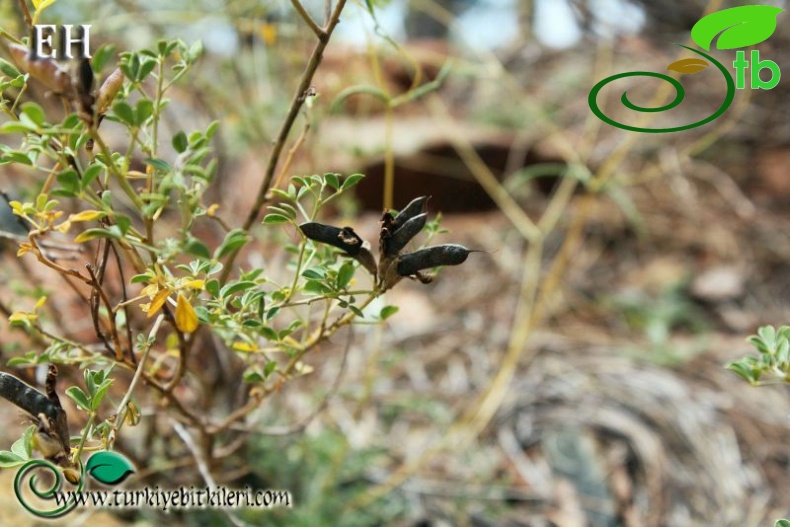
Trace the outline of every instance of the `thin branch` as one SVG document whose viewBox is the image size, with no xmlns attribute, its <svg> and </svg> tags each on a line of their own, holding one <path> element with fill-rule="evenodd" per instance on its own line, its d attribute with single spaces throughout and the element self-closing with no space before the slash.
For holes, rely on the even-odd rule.
<svg viewBox="0 0 790 527">
<path fill-rule="evenodd" d="M 208 464 L 195 440 L 189 433 L 182 423 L 173 420 L 172 425 L 174 430 L 190 451 L 196 462 L 198 469 L 207 485 L 211 488 L 216 488 L 217 485 L 210 471 Z"/>
<path fill-rule="evenodd" d="M 157 318 L 149 334 L 149 343 L 146 345 L 132 380 L 122 400 L 118 405 L 115 416 L 113 420 L 115 430 L 120 430 L 128 412 L 127 406 L 136 387 L 142 376 L 145 365 L 150 351 L 153 345 L 151 340 L 155 339 L 164 318 L 164 314 L 160 314 Z"/>
<path fill-rule="evenodd" d="M 319 26 L 313 19 L 304 7 L 299 0 L 291 0 L 291 2 L 296 11 L 307 24 L 318 38 L 320 40 L 326 37 L 326 31 Z"/>
<path fill-rule="evenodd" d="M 19 5 L 25 20 L 26 25 L 31 28 L 32 28 L 33 21 L 25 0 L 19 0 Z"/>
</svg>

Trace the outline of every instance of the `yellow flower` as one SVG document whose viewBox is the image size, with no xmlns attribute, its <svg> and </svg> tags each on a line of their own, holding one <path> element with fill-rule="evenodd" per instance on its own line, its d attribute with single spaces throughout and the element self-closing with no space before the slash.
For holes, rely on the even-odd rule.
<svg viewBox="0 0 790 527">
<path fill-rule="evenodd" d="M 185 296 L 179 292 L 177 299 L 177 305 L 175 315 L 176 328 L 185 333 L 189 333 L 193 332 L 198 328 L 199 324 L 196 312 Z"/>
<path fill-rule="evenodd" d="M 21 257 L 22 256 L 28 252 L 34 250 L 33 246 L 29 243 L 25 242 L 19 244 L 19 248 L 17 252 L 17 257 Z"/>
</svg>

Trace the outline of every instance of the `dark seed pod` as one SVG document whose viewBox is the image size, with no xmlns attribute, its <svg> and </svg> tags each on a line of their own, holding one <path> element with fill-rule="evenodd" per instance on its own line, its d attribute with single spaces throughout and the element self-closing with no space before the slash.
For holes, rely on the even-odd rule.
<svg viewBox="0 0 790 527">
<path fill-rule="evenodd" d="M 416 275 L 419 271 L 437 266 L 452 265 L 458 265 L 464 262 L 472 251 L 462 246 L 453 244 L 446 244 L 444 245 L 434 246 L 419 250 L 413 253 L 402 255 L 399 259 L 397 267 L 398 274 L 401 276 L 409 276 Z"/>
<path fill-rule="evenodd" d="M 424 212 L 425 212 L 426 204 L 430 196 L 421 196 L 413 200 L 403 209 L 396 215 L 392 223 L 392 229 L 397 230 L 404 225 L 407 221 Z"/>
<path fill-rule="evenodd" d="M 84 58 L 79 62 L 78 77 L 79 82 L 78 87 L 78 92 L 82 95 L 89 95 L 93 93 L 94 83 L 94 74 L 89 59 Z"/>
<path fill-rule="evenodd" d="M 354 258 L 366 269 L 373 275 L 374 279 L 377 277 L 377 264 L 375 258 L 368 248 L 368 247 L 363 246 L 358 253 Z"/>
<path fill-rule="evenodd" d="M 42 413 L 53 422 L 56 421 L 59 414 L 62 410 L 51 401 L 47 396 L 11 374 L 0 372 L 0 396 L 1 396 L 33 416 L 37 416 Z"/>
<path fill-rule="evenodd" d="M 76 77 L 77 98 L 75 102 L 80 117 L 85 121 L 88 126 L 93 126 L 94 122 L 94 106 L 96 99 L 94 92 L 94 76 L 89 59 L 83 58 L 79 64 Z"/>
<path fill-rule="evenodd" d="M 383 252 L 384 256 L 390 257 L 395 255 L 403 249 L 409 241 L 421 231 L 425 224 L 427 219 L 427 213 L 422 213 L 407 220 L 396 230 L 389 232 L 389 236 L 383 235 L 381 239 Z"/>
<path fill-rule="evenodd" d="M 59 462 L 64 462 L 68 459 L 69 445 L 69 433 L 66 413 L 62 408 L 55 390 L 57 371 L 54 365 L 50 365 L 46 385 L 47 396 L 30 386 L 11 374 L 0 372 L 0 396 L 6 399 L 27 412 L 38 422 L 39 428 L 35 435 L 37 439 L 36 443 L 44 456 Z"/>
<path fill-rule="evenodd" d="M 314 222 L 309 222 L 298 226 L 304 235 L 310 239 L 336 247 L 344 251 L 350 256 L 357 256 L 363 244 L 363 240 L 349 227 L 339 228 Z"/>
</svg>

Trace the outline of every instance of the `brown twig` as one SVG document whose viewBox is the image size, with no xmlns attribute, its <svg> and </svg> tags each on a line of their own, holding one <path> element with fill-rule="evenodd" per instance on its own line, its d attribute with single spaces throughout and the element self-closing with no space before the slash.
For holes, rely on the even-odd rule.
<svg viewBox="0 0 790 527">
<path fill-rule="evenodd" d="M 19 5 L 25 20 L 25 22 L 28 27 L 32 27 L 33 21 L 25 0 L 19 0 Z"/>
<path fill-rule="evenodd" d="M 326 31 L 318 25 L 304 7 L 299 0 L 291 0 L 292 5 L 300 16 L 307 24 L 318 38 L 321 39 L 326 36 Z"/>
</svg>

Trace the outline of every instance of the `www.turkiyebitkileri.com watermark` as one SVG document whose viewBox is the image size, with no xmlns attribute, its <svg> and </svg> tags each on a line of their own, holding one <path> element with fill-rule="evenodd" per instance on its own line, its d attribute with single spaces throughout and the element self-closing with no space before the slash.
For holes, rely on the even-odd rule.
<svg viewBox="0 0 790 527">
<path fill-rule="evenodd" d="M 157 487 L 129 490 L 102 490 L 60 491 L 53 494 L 55 504 L 59 506 L 75 503 L 76 507 L 116 509 L 158 509 L 164 512 L 193 509 L 222 509 L 253 508 L 268 509 L 278 507 L 292 508 L 293 499 L 289 491 L 279 490 L 258 490 L 249 488 L 237 489 L 222 487 L 211 488 L 181 487 L 174 489 L 164 489 Z"/>
</svg>

